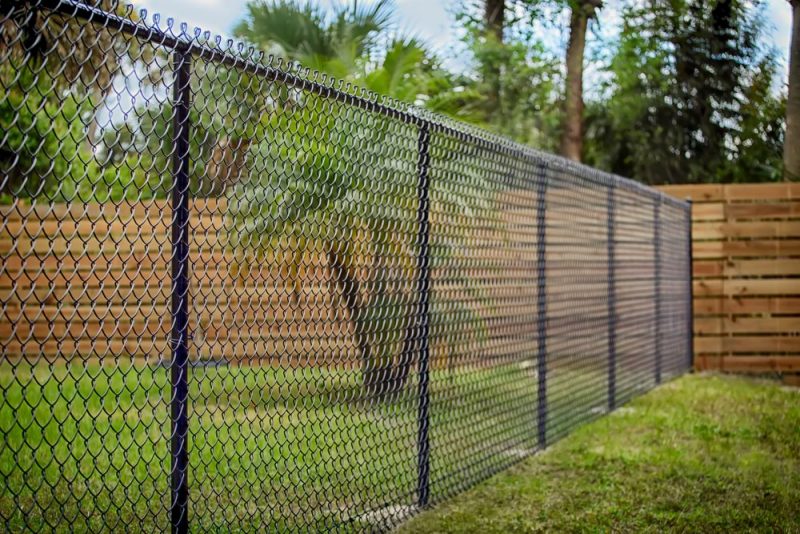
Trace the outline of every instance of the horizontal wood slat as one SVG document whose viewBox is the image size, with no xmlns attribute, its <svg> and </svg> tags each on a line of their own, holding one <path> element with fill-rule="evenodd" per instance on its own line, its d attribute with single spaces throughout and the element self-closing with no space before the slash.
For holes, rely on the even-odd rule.
<svg viewBox="0 0 800 534">
<path fill-rule="evenodd" d="M 698 357 L 696 361 L 696 367 L 701 370 L 719 370 L 740 373 L 763 373 L 767 372 L 790 373 L 795 373 L 800 372 L 800 356 L 735 356 L 729 357 L 704 355 Z"/>
<path fill-rule="evenodd" d="M 712 296 L 712 298 L 694 298 L 694 309 L 698 321 L 706 315 L 731 314 L 749 315 L 754 314 L 800 314 L 800 297 L 747 297 L 721 298 Z"/>
</svg>

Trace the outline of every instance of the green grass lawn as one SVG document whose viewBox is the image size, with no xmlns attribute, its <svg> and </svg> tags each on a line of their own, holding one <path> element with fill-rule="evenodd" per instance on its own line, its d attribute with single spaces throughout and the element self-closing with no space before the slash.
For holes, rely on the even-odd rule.
<svg viewBox="0 0 800 534">
<path fill-rule="evenodd" d="M 358 369 L 280 369 L 264 367 L 203 367 L 190 369 L 190 514 L 194 530 L 313 529 L 361 530 L 393 521 L 415 502 L 417 477 L 417 384 L 412 379 L 402 397 L 386 403 L 365 400 Z M 115 531 L 130 525 L 147 530 L 161 530 L 169 515 L 169 370 L 141 365 L 20 364 L 0 363 L 0 530 L 72 528 Z M 512 364 L 459 371 L 433 370 L 431 380 L 431 496 L 434 501 L 461 490 L 469 481 L 511 464 L 535 446 L 536 380 L 528 369 Z"/>
<path fill-rule="evenodd" d="M 400 530 L 405 533 L 616 532 L 668 531 L 691 532 L 800 532 L 800 391 L 771 382 L 730 376 L 690 375 L 669 383 L 637 399 L 611 415 L 584 426 L 550 448 L 404 524 Z"/>
<path fill-rule="evenodd" d="M 189 484 L 191 525 L 195 531 L 309 530 L 368 531 L 391 526 L 417 509 L 417 384 L 413 376 L 400 398 L 384 402 L 366 399 L 358 369 L 318 368 L 226 367 L 191 367 L 189 379 Z M 121 360 L 117 363 L 0 364 L 0 530 L 120 530 L 132 524 L 143 530 L 163 530 L 168 517 L 170 456 L 169 369 Z M 527 359 L 510 363 L 432 370 L 430 388 L 430 502 L 447 503 L 449 498 L 536 451 L 537 379 Z M 569 367 L 556 363 L 548 372 L 549 440 L 560 438 L 581 423 L 602 417 L 606 406 L 607 370 L 591 358 L 571 360 Z M 653 371 L 646 366 L 620 374 L 620 400 L 635 396 L 653 385 Z"/>
</svg>

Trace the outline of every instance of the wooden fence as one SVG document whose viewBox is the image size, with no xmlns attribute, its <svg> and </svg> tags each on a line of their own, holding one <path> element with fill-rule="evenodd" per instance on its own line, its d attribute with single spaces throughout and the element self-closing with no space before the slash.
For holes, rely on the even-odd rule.
<svg viewBox="0 0 800 534">
<path fill-rule="evenodd" d="M 664 191 L 676 197 L 689 198 L 693 201 L 695 348 L 695 368 L 754 373 L 774 372 L 791 374 L 800 372 L 800 183 L 776 183 L 772 184 L 689 185 L 662 187 Z"/>
<path fill-rule="evenodd" d="M 154 363 L 169 358 L 171 273 L 170 201 L 156 200 L 121 204 L 25 204 L 0 207 L 3 224 L 0 230 L 0 303 L 0 345 L 6 358 L 101 359 L 132 357 Z M 359 365 L 355 340 L 342 299 L 331 292 L 332 281 L 322 254 L 310 254 L 299 266 L 300 272 L 289 277 L 280 262 L 247 260 L 226 244 L 227 201 L 204 198 L 191 203 L 190 278 L 190 354 L 195 359 L 222 359 L 237 362 L 268 361 L 272 364 L 311 365 Z M 478 255 L 500 251 L 492 267 L 492 299 L 505 298 L 510 309 L 484 307 L 476 311 L 493 326 L 492 339 L 480 341 L 483 356 L 535 352 L 536 340 L 529 335 L 536 312 L 536 284 L 520 279 L 521 270 L 535 280 L 535 221 L 532 197 L 520 194 L 518 204 L 529 206 L 528 224 L 512 236 L 523 244 L 513 251 L 494 233 L 471 238 L 471 251 Z M 431 342 L 435 365 L 446 365 L 450 353 L 470 354 L 478 336 L 465 326 L 455 346 L 433 324 Z M 412 306 L 413 279 L 406 281 L 406 306 Z M 459 301 L 459 290 L 437 281 L 439 286 Z M 517 215 L 499 212 L 498 223 Z"/>
<path fill-rule="evenodd" d="M 153 363 L 170 358 L 170 202 L 157 200 L 119 204 L 19 204 L 0 207 L 3 225 L 0 229 L 0 346 L 5 357 L 114 360 L 128 356 Z M 225 200 L 199 199 L 191 203 L 190 280 L 191 358 L 298 365 L 359 365 L 356 343 L 343 301 L 331 292 L 332 277 L 321 254 L 307 258 L 294 278 L 301 280 L 300 287 L 290 287 L 278 261 L 246 262 L 226 242 L 227 206 Z M 500 360 L 530 360 L 537 349 L 536 192 L 508 189 L 476 224 L 462 213 L 442 208 L 431 213 L 433 232 L 447 233 L 451 227 L 475 228 L 454 260 L 432 271 L 432 290 L 446 296 L 445 313 L 434 313 L 430 334 L 432 365 L 479 364 Z M 606 238 L 606 191 L 588 188 L 578 197 L 574 188 L 551 188 L 547 191 L 547 268 L 548 349 L 553 362 L 588 360 L 606 351 L 608 272 Z M 647 317 L 654 315 L 653 209 L 635 190 L 619 189 L 616 199 L 616 224 L 624 235 L 617 248 L 616 288 L 626 304 L 619 307 L 618 356 L 620 367 L 632 368 L 655 344 L 655 327 Z M 684 230 L 677 210 L 662 210 L 662 221 L 674 236 Z M 672 296 L 664 294 L 663 313 L 676 314 L 683 304 L 679 289 Z M 680 287 L 685 277 L 681 268 L 669 268 L 662 287 Z M 472 286 L 468 293 L 454 281 L 456 272 L 467 272 Z M 413 281 L 410 277 L 404 287 L 406 306 L 412 306 Z M 483 328 L 477 328 L 471 317 L 479 317 Z"/>
<path fill-rule="evenodd" d="M 156 359 L 168 354 L 169 259 L 171 255 L 168 230 L 170 212 L 165 202 L 157 201 L 119 208 L 109 205 L 3 208 L 4 226 L 0 241 L 5 263 L 0 289 L 5 306 L 0 329 L 5 354 L 133 354 Z M 671 195 L 694 200 L 695 351 L 697 368 L 744 372 L 800 373 L 800 184 L 673 185 L 662 188 Z M 235 274 L 237 260 L 220 244 L 225 208 L 210 200 L 193 203 L 192 271 L 194 351 L 197 357 L 226 357 L 225 348 L 233 344 L 248 354 L 284 354 L 296 361 L 308 354 L 325 354 L 339 362 L 353 357 L 354 343 L 349 338 L 330 338 L 331 323 L 341 329 L 343 311 L 329 291 L 329 275 L 319 261 L 306 264 L 303 286 L 298 294 L 283 286 L 275 266 L 258 266 L 258 280 L 241 280 L 241 273 Z M 518 194 L 515 203 L 523 209 L 498 215 L 499 219 L 514 222 L 522 246 L 515 250 L 495 245 L 501 271 L 511 273 L 534 269 L 536 253 L 531 232 L 534 198 Z M 510 291 L 526 303 L 521 318 L 496 317 L 498 341 L 507 351 L 512 338 L 519 340 L 518 352 L 532 351 L 535 341 L 528 329 L 535 318 L 534 295 L 525 294 L 531 283 L 516 287 L 500 283 L 493 291 L 492 298 L 508 298 L 497 291 Z M 566 208 L 567 202 L 553 194 L 554 211 L 584 230 L 594 228 L 591 218 L 602 219 L 603 213 L 590 214 L 585 221 Z M 558 280 L 560 258 L 548 260 L 548 271 Z M 552 294 L 548 309 L 557 313 L 558 295 Z M 494 248 L 488 235 L 480 253 Z M 553 237 L 567 240 L 554 224 Z M 439 354 L 455 350 L 440 346 Z"/>
</svg>

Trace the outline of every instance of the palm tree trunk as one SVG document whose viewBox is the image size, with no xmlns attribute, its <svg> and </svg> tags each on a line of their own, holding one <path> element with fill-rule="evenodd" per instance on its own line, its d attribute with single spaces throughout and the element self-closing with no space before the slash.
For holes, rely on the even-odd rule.
<svg viewBox="0 0 800 534">
<path fill-rule="evenodd" d="M 222 136 L 215 143 L 211 152 L 211 156 L 205 167 L 205 181 L 204 186 L 209 190 L 202 192 L 206 194 L 221 195 L 229 188 L 246 179 L 247 173 L 247 154 L 253 140 L 246 138 L 238 138 Z"/>
<path fill-rule="evenodd" d="M 384 389 L 384 397 L 388 396 L 392 397 L 403 390 L 410 374 L 410 370 L 414 361 L 414 356 L 419 345 L 418 343 L 417 318 L 416 313 L 411 313 L 406 319 L 406 324 L 403 341 L 403 344 L 398 361 L 390 363 L 390 368 L 385 371 L 386 383 Z"/>
<path fill-rule="evenodd" d="M 495 40 L 497 44 L 503 44 L 504 17 L 505 9 L 505 0 L 486 0 L 484 8 L 484 17 L 485 31 L 488 38 Z M 501 70 L 499 64 L 486 65 L 489 85 L 489 93 L 488 97 L 490 110 L 493 114 L 500 108 L 500 101 L 501 81 L 500 83 Z"/>
<path fill-rule="evenodd" d="M 793 22 L 790 49 L 788 93 L 786 108 L 786 129 L 783 158 L 785 179 L 795 181 L 800 180 L 800 0 L 790 0 L 793 16 Z"/>
<path fill-rule="evenodd" d="M 575 161 L 580 161 L 583 147 L 583 85 L 584 55 L 588 22 L 594 15 L 596 10 L 602 3 L 598 0 L 583 0 L 571 10 L 569 42 L 566 54 L 566 76 L 563 127 L 560 150 L 562 156 Z"/>
<path fill-rule="evenodd" d="M 328 264 L 333 280 L 338 287 L 338 291 L 342 298 L 347 309 L 350 321 L 353 326 L 354 336 L 361 360 L 363 385 L 369 396 L 381 393 L 381 383 L 386 369 L 378 367 L 372 353 L 372 348 L 368 338 L 368 334 L 365 330 L 365 323 L 361 315 L 363 311 L 359 299 L 360 282 L 351 275 L 343 259 L 336 249 L 336 245 L 331 245 L 328 251 Z"/>
</svg>

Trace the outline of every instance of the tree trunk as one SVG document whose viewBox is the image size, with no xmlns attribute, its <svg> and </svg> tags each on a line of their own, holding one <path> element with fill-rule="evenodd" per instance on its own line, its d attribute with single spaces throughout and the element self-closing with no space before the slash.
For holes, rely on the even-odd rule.
<svg viewBox="0 0 800 534">
<path fill-rule="evenodd" d="M 213 147 L 210 158 L 206 165 L 203 194 L 209 195 L 222 195 L 227 188 L 235 185 L 247 175 L 247 153 L 253 141 L 252 139 L 224 137 L 218 138 Z"/>
<path fill-rule="evenodd" d="M 503 44 L 503 38 L 505 6 L 504 4 L 505 0 L 485 0 L 484 18 L 485 30 L 487 38 L 492 39 L 498 44 Z M 489 93 L 488 97 L 490 112 L 494 112 L 498 110 L 500 105 L 501 78 L 501 69 L 499 63 L 486 65 L 486 71 L 488 76 L 489 88 Z"/>
<path fill-rule="evenodd" d="M 407 317 L 402 347 L 399 358 L 396 362 L 391 362 L 389 367 L 386 372 L 385 396 L 393 397 L 403 390 L 410 374 L 410 370 L 414 360 L 414 356 L 419 346 L 418 337 L 416 307 L 414 307 L 415 312 Z"/>
<path fill-rule="evenodd" d="M 563 127 L 560 150 L 562 156 L 575 161 L 580 161 L 583 147 L 583 67 L 588 21 L 594 16 L 595 12 L 601 5 L 600 0 L 581 0 L 571 10 L 569 41 L 566 54 L 566 76 Z"/>
<path fill-rule="evenodd" d="M 361 360 L 363 385 L 368 395 L 384 394 L 381 391 L 381 384 L 386 369 L 377 365 L 372 353 L 372 348 L 369 341 L 362 316 L 363 310 L 359 300 L 360 282 L 353 276 L 334 245 L 328 249 L 328 263 L 332 276 L 347 309 L 350 320 L 353 326 L 354 336 Z"/>
<path fill-rule="evenodd" d="M 784 179 L 795 181 L 800 180 L 800 0 L 790 0 L 793 16 L 793 22 L 790 49 L 788 93 L 786 108 L 786 129 L 783 158 L 784 168 Z"/>
</svg>

